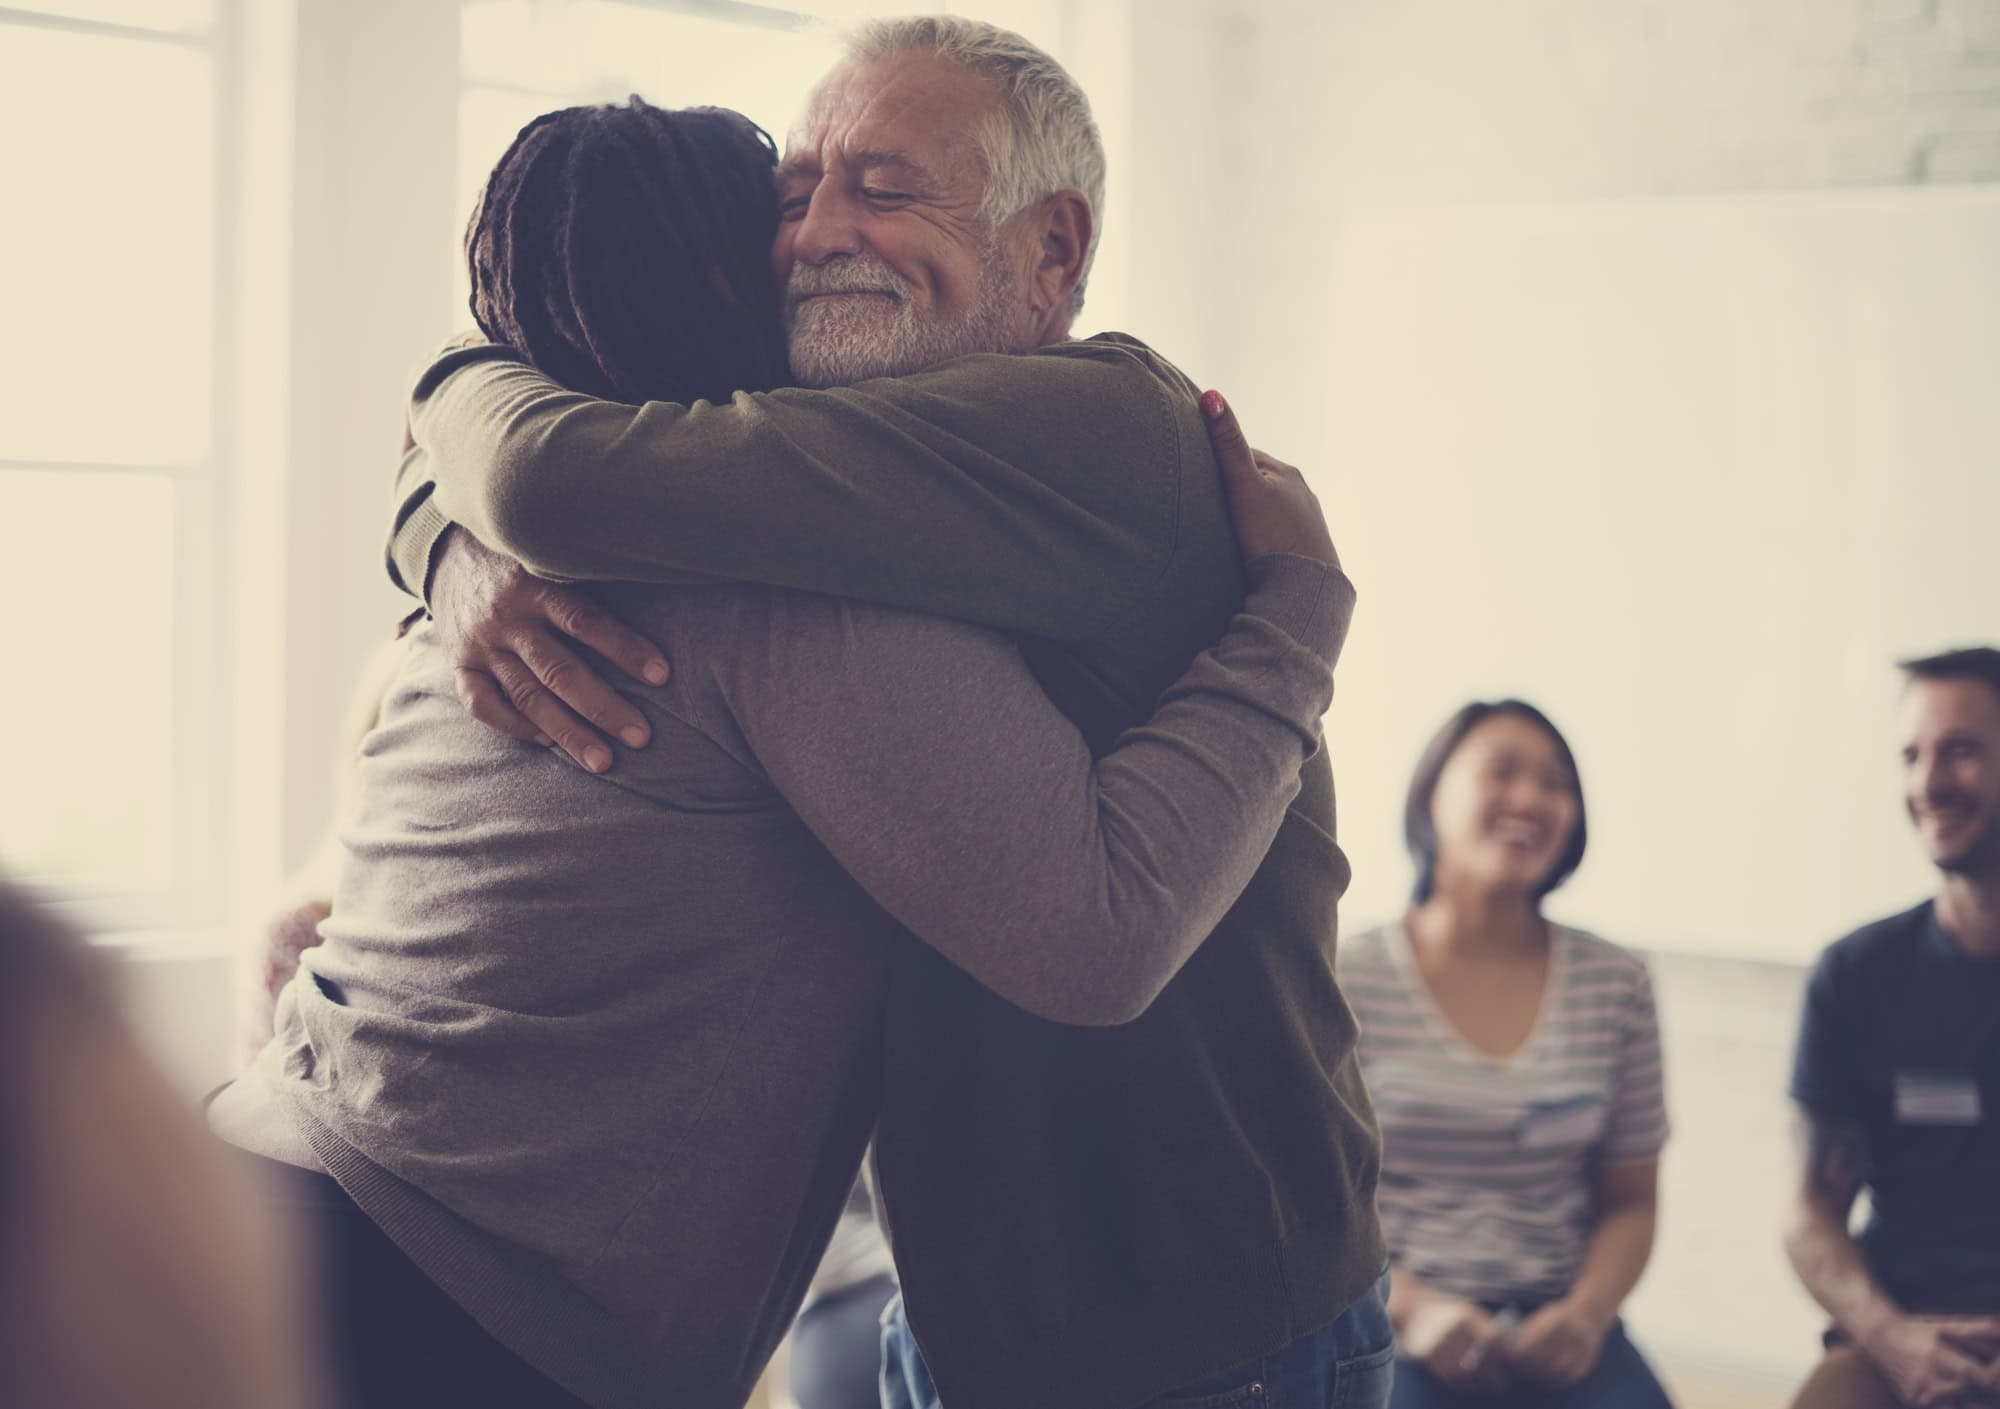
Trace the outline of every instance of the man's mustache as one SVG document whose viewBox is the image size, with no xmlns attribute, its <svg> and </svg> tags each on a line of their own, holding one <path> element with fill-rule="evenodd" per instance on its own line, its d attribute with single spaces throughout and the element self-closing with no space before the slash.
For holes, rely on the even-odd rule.
<svg viewBox="0 0 2000 1409">
<path fill-rule="evenodd" d="M 1968 794 L 1956 793 L 1936 793 L 1925 795 L 1909 804 L 1912 814 L 1969 813 L 1977 810 L 1979 804 L 1978 799 Z"/>
<path fill-rule="evenodd" d="M 887 265 L 851 257 L 818 265 L 794 264 L 786 290 L 787 303 L 794 307 L 805 298 L 823 294 L 852 293 L 878 294 L 900 300 L 905 296 L 904 281 Z"/>
</svg>

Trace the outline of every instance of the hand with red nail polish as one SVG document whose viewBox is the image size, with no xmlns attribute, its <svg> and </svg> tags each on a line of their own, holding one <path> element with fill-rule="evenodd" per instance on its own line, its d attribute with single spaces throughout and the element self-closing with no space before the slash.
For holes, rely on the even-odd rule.
<svg viewBox="0 0 2000 1409">
<path fill-rule="evenodd" d="M 1217 460 L 1240 548 L 1246 558 L 1272 553 L 1287 553 L 1307 557 L 1337 568 L 1339 561 L 1317 498 L 1297 469 L 1250 446 L 1224 397 L 1212 390 L 1203 394 L 1199 402 Z"/>
</svg>

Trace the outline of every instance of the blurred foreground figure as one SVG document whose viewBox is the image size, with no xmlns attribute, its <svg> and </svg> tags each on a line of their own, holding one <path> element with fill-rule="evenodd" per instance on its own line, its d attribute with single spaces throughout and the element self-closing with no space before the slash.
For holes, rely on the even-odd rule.
<svg viewBox="0 0 2000 1409">
<path fill-rule="evenodd" d="M 1907 662 L 1902 741 L 1906 809 L 1940 883 L 1936 898 L 1859 930 L 1826 949 L 1809 982 L 1790 1091 L 1802 1118 L 1806 1159 L 1786 1247 L 1801 1281 L 1832 1318 L 1826 1355 L 1799 1393 L 1794 1409 L 1834 1409 L 1838 1406 L 2000 1406 L 2000 649 L 1974 648 Z M 1849 1232 L 1850 1213 L 1862 1187 L 1870 1192 L 1870 1220 L 1858 1238 Z"/>
<path fill-rule="evenodd" d="M 1390 1312 L 1398 1344 L 1391 1408 L 1666 1409 L 1667 1397 L 1620 1323 L 1620 1308 L 1641 1276 L 1654 1244 L 1658 1158 L 1667 1136 L 1659 1034 L 1649 975 L 1639 958 L 1594 935 L 1547 921 L 1542 904 L 1581 864 L 1588 831 L 1575 757 L 1556 727 L 1533 705 L 1507 700 L 1466 705 L 1439 730 L 1418 764 L 1407 799 L 1404 835 L 1417 872 L 1407 918 L 1353 939 L 1338 952 L 1340 978 L 1362 1026 L 1361 1058 L 1384 1132 L 1384 1167 L 1378 1198 L 1394 1264 Z"/>
<path fill-rule="evenodd" d="M 145 1058 L 111 1001 L 106 977 L 76 942 L 14 892 L 0 886 L 0 1404 L 15 1409 L 309 1409 L 299 1315 L 284 1289 L 300 1280 L 284 1274 L 278 1230 L 262 1221 L 237 1172 Z"/>
</svg>

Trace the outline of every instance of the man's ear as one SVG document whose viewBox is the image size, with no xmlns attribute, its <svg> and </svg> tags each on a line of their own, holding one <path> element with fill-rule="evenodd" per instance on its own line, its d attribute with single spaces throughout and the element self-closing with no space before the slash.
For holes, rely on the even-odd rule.
<svg viewBox="0 0 2000 1409">
<path fill-rule="evenodd" d="M 1067 323 L 1072 295 L 1081 278 L 1095 237 L 1094 215 L 1086 196 L 1074 189 L 1064 189 L 1045 199 L 1038 210 L 1039 256 L 1032 274 L 1034 312 L 1042 319 L 1054 314 Z"/>
</svg>

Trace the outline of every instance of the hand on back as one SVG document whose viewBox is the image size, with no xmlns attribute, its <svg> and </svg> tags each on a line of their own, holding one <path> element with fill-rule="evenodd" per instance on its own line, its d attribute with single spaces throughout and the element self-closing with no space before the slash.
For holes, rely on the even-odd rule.
<svg viewBox="0 0 2000 1409">
<path fill-rule="evenodd" d="M 1219 393 L 1209 391 L 1200 400 L 1240 548 L 1245 559 L 1271 553 L 1292 553 L 1338 568 L 1338 559 L 1319 503 L 1298 469 L 1250 447 L 1233 413 Z"/>
<path fill-rule="evenodd" d="M 589 772 L 606 772 L 614 758 L 606 736 L 615 736 L 631 748 L 644 747 L 651 733 L 642 712 L 621 696 L 574 650 L 578 643 L 595 650 L 636 680 L 657 685 L 667 679 L 668 663 L 653 644 L 618 621 L 583 590 L 537 579 L 506 555 L 493 551 L 460 527 L 452 527 L 440 544 L 428 593 L 437 639 L 455 666 L 458 697 L 474 719 L 509 737 L 557 747 Z"/>
</svg>

